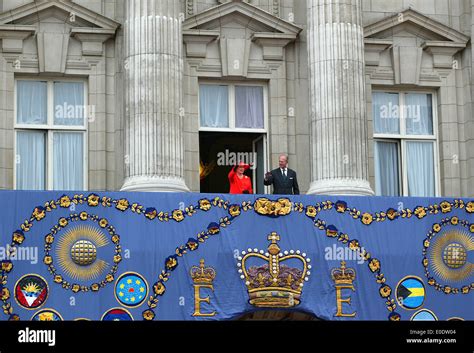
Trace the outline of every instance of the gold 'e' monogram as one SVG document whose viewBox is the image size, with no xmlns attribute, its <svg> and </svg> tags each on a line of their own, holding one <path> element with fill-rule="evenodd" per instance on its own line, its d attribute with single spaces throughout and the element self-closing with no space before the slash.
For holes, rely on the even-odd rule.
<svg viewBox="0 0 474 353">
<path fill-rule="evenodd" d="M 353 284 L 356 274 L 355 270 L 351 268 L 347 269 L 345 261 L 341 261 L 341 268 L 336 268 L 332 269 L 331 274 L 332 278 L 335 283 L 336 293 L 336 297 L 337 311 L 335 315 L 337 317 L 356 317 L 356 311 L 350 314 L 346 313 L 343 313 L 342 308 L 343 303 L 351 304 L 351 297 L 342 298 L 342 289 L 349 289 L 355 292 L 355 288 Z"/>
<path fill-rule="evenodd" d="M 201 288 L 211 289 L 211 291 L 214 291 L 213 282 L 216 276 L 216 271 L 211 267 L 205 267 L 205 260 L 201 258 L 199 267 L 197 266 L 193 266 L 190 271 L 191 278 L 193 279 L 194 285 L 194 312 L 192 316 L 203 317 L 211 317 L 216 315 L 216 312 L 206 313 L 201 312 L 201 303 L 206 302 L 204 303 L 210 304 L 210 296 L 203 298 L 201 296 Z"/>
</svg>

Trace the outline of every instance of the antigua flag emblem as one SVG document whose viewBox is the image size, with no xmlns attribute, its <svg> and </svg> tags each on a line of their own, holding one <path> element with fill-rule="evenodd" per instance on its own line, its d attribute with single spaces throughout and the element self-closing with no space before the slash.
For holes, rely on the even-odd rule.
<svg viewBox="0 0 474 353">
<path fill-rule="evenodd" d="M 24 308 L 31 310 L 39 309 L 46 301 L 48 296 L 48 287 L 46 281 L 42 277 L 32 274 L 27 275 L 19 279 L 15 286 L 15 297 L 18 304 Z"/>
</svg>

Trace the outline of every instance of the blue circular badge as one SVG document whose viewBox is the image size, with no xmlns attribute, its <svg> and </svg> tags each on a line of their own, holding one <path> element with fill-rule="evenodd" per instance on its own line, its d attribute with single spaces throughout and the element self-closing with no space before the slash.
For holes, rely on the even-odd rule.
<svg viewBox="0 0 474 353">
<path fill-rule="evenodd" d="M 144 302 L 147 297 L 148 291 L 148 285 L 146 281 L 140 274 L 132 272 L 128 272 L 121 275 L 116 283 L 115 290 L 115 296 L 119 303 L 125 306 L 130 307 L 138 307 Z"/>
</svg>

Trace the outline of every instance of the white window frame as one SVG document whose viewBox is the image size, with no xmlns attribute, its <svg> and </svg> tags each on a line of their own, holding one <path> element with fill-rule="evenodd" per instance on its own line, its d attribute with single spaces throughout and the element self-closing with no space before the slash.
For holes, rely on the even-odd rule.
<svg viewBox="0 0 474 353">
<path fill-rule="evenodd" d="M 257 133 L 267 133 L 268 129 L 268 86 L 264 83 L 229 81 L 219 81 L 208 80 L 204 81 L 199 81 L 198 94 L 199 129 L 199 131 L 214 132 L 234 132 Z M 235 110 L 236 112 L 235 99 L 235 86 L 252 86 L 263 87 L 263 91 L 264 125 L 263 129 L 255 128 L 235 128 L 236 121 Z M 200 85 L 213 85 L 228 86 L 228 109 L 229 127 L 201 127 L 200 104 Z"/>
<path fill-rule="evenodd" d="M 401 196 L 408 196 L 408 173 L 406 163 L 407 159 L 406 150 L 406 142 L 418 142 L 429 141 L 433 142 L 434 148 L 433 147 L 434 169 L 435 197 L 440 196 L 440 171 L 438 133 L 437 95 L 435 91 L 427 90 L 401 90 L 386 88 L 372 89 L 372 93 L 397 93 L 399 96 L 399 104 L 400 134 L 387 134 L 375 132 L 375 121 L 373 118 L 374 133 L 373 137 L 374 141 L 374 150 L 376 141 L 385 142 L 398 142 L 399 146 L 398 154 L 399 156 L 399 176 Z M 413 93 L 431 94 L 432 98 L 432 113 L 433 135 L 414 135 L 406 134 L 405 95 Z M 374 166 L 377 167 L 374 161 Z"/>
<path fill-rule="evenodd" d="M 63 78 L 41 77 L 23 77 L 19 76 L 15 78 L 14 97 L 14 156 L 15 156 L 13 172 L 14 183 L 14 189 L 17 190 L 17 165 L 16 161 L 17 151 L 17 133 L 21 131 L 34 131 L 46 133 L 45 150 L 45 190 L 54 190 L 54 163 L 52 163 L 54 158 L 53 137 L 55 132 L 83 132 L 83 156 L 84 160 L 83 183 L 84 192 L 88 190 L 88 118 L 85 113 L 83 126 L 76 126 L 54 125 L 54 82 L 79 82 L 84 84 L 84 105 L 88 107 L 88 83 L 86 79 L 80 78 Z M 17 114 L 17 81 L 24 81 L 47 82 L 47 124 L 19 124 Z"/>
<path fill-rule="evenodd" d="M 269 155 L 268 157 L 269 145 L 268 126 L 269 122 L 268 87 L 267 83 L 259 82 L 226 81 L 215 80 L 203 80 L 198 82 L 198 106 L 199 132 L 216 132 L 239 133 L 251 133 L 262 134 L 264 150 L 264 166 L 265 170 L 269 170 Z M 254 86 L 263 87 L 263 101 L 264 123 L 264 129 L 244 128 L 235 128 L 235 113 L 236 109 L 235 102 L 235 86 Z M 228 87 L 228 107 L 229 127 L 219 127 L 215 128 L 211 127 L 201 127 L 200 104 L 200 85 L 219 85 Z M 256 192 L 256 181 L 255 172 L 252 173 L 252 181 L 254 193 Z M 270 190 L 270 186 L 265 186 L 264 189 L 267 194 Z M 252 148 L 254 148 L 254 142 L 257 140 L 254 140 Z"/>
<path fill-rule="evenodd" d="M 397 148 L 398 170 L 398 178 L 399 182 L 398 189 L 400 192 L 400 194 L 403 194 L 403 175 L 402 177 L 403 172 L 402 171 L 406 168 L 403 168 L 401 154 L 401 140 L 399 139 L 388 139 L 374 138 L 374 151 L 375 149 L 375 143 L 378 142 L 395 143 L 397 144 Z M 374 166 L 376 166 L 375 162 L 375 153 L 374 156 Z"/>
</svg>

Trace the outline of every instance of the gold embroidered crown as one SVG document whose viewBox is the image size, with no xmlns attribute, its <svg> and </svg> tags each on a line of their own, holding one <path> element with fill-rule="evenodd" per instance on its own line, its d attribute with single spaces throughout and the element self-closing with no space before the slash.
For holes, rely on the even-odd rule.
<svg viewBox="0 0 474 353">
<path fill-rule="evenodd" d="M 263 250 L 253 249 L 248 249 L 248 251 L 242 251 L 242 256 L 238 258 L 238 269 L 241 279 L 244 279 L 249 295 L 249 303 L 257 307 L 279 307 L 284 308 L 296 306 L 300 303 L 300 298 L 304 284 L 310 274 L 311 265 L 309 265 L 310 259 L 306 258 L 306 254 L 293 250 L 280 252 L 280 248 L 277 243 L 281 238 L 275 231 L 267 236 L 270 242 L 266 254 Z M 291 267 L 282 263 L 288 260 L 297 260 L 301 263 L 301 267 Z M 249 260 L 260 261 L 264 259 L 265 263 L 258 266 L 246 266 Z"/>
<path fill-rule="evenodd" d="M 346 268 L 346 263 L 345 261 L 341 261 L 341 267 L 332 269 L 331 274 L 332 278 L 336 285 L 339 284 L 352 284 L 355 278 L 356 274 L 354 269 L 350 268 Z"/>
<path fill-rule="evenodd" d="M 205 267 L 205 263 L 204 259 L 200 259 L 200 265 L 198 266 L 192 266 L 190 272 L 191 277 L 196 284 L 211 284 L 214 280 L 216 276 L 216 274 L 215 270 L 211 267 Z"/>
</svg>

